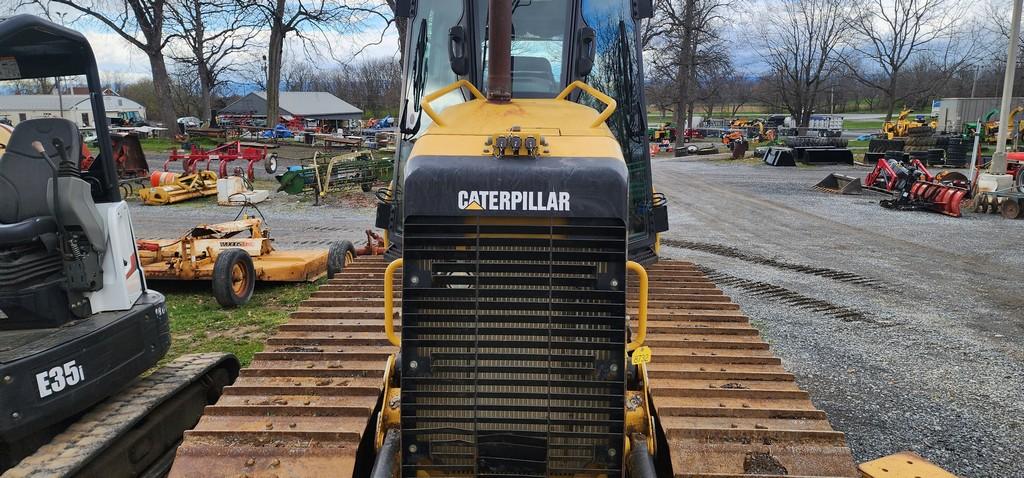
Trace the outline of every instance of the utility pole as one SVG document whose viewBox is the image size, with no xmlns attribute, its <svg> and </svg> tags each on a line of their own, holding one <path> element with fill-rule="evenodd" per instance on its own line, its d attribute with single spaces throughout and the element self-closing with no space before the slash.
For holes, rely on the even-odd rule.
<svg viewBox="0 0 1024 478">
<path fill-rule="evenodd" d="M 1020 27 L 1023 0 L 1014 0 L 1012 20 L 1009 37 L 1007 59 L 1000 111 L 1000 118 L 996 149 L 992 159 L 991 173 L 995 175 L 1001 175 L 1006 173 L 1006 132 L 1010 131 L 1009 118 L 1015 75 L 1018 51 L 1020 47 L 1019 43 Z"/>
<path fill-rule="evenodd" d="M 972 85 L 971 94 L 971 98 L 975 98 L 977 83 L 980 75 L 980 71 L 981 67 L 979 63 L 979 65 L 975 65 L 975 73 Z"/>
</svg>

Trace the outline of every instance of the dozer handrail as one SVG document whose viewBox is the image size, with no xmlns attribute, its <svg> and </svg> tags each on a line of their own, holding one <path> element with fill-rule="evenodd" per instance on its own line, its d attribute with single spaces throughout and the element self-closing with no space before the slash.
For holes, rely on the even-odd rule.
<svg viewBox="0 0 1024 478">
<path fill-rule="evenodd" d="M 400 258 L 390 262 L 385 271 L 384 278 L 384 305 L 385 313 L 384 322 L 385 332 L 390 343 L 396 347 L 401 345 L 401 339 L 395 334 L 394 325 L 394 316 L 393 283 L 395 270 L 402 267 L 404 263 L 404 259 Z"/>
<path fill-rule="evenodd" d="M 637 274 L 639 278 L 638 301 L 638 324 L 637 333 L 633 341 L 627 344 L 627 351 L 633 351 L 642 346 L 645 340 L 647 331 L 648 293 L 648 274 L 642 265 L 633 261 L 628 261 L 626 265 L 628 270 Z"/>
<path fill-rule="evenodd" d="M 475 99 L 485 99 L 484 95 L 470 82 L 465 79 L 461 79 L 446 86 L 441 89 L 429 94 L 423 98 L 420 105 L 423 112 L 427 114 L 434 122 L 437 126 L 444 127 L 444 123 L 430 105 L 430 103 L 447 94 L 457 89 L 464 87 L 470 90 Z"/>
<path fill-rule="evenodd" d="M 580 80 L 576 80 L 562 91 L 556 98 L 556 100 L 566 100 L 570 93 L 577 89 L 583 90 L 606 105 L 607 106 L 592 124 L 591 127 L 596 128 L 605 122 L 617 110 L 617 104 L 616 100 L 608 96 L 602 92 L 588 84 Z"/>
</svg>

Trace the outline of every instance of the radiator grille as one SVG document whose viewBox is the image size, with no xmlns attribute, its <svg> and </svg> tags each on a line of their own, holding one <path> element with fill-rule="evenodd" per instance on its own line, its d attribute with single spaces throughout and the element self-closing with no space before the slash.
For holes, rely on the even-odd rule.
<svg viewBox="0 0 1024 478">
<path fill-rule="evenodd" d="M 419 469 L 442 475 L 511 476 L 523 477 L 621 475 L 623 434 L 624 354 L 626 335 L 625 304 L 625 271 L 626 229 L 621 220 L 545 218 L 409 217 L 405 223 L 402 353 L 403 476 L 414 477 Z"/>
</svg>

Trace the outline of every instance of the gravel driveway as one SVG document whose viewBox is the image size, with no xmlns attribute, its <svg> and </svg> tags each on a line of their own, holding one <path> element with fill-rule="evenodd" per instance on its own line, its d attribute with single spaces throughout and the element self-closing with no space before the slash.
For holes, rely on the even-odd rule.
<svg viewBox="0 0 1024 478">
<path fill-rule="evenodd" d="M 970 213 L 959 219 L 930 213 L 889 211 L 877 206 L 882 195 L 867 191 L 861 196 L 836 196 L 809 189 L 832 170 L 863 178 L 869 170 L 860 166 L 780 168 L 731 162 L 665 158 L 655 160 L 655 186 L 669 198 L 671 231 L 664 235 L 666 256 L 690 260 L 735 280 L 723 281 L 723 288 L 738 302 L 837 429 L 845 432 L 858 463 L 909 448 L 961 476 L 982 477 L 1022 476 L 1024 465 L 1024 346 L 1024 254 L 1021 246 L 1024 222 Z M 743 285 L 762 281 L 837 307 L 861 312 L 864 321 L 839 318 L 834 314 L 788 305 L 775 294 L 756 294 Z"/>
</svg>

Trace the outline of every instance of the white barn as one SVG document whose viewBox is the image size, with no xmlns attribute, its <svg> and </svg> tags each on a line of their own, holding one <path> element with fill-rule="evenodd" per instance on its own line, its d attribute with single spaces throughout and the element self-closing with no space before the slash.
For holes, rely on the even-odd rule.
<svg viewBox="0 0 1024 478">
<path fill-rule="evenodd" d="M 63 117 L 75 123 L 81 128 L 90 128 L 96 125 L 88 95 L 68 95 L 46 94 L 44 95 L 6 95 L 0 96 L 0 119 L 7 119 L 15 126 L 20 122 L 30 119 Z M 137 118 L 144 119 L 146 115 L 145 107 L 130 99 L 115 95 L 105 95 L 104 100 L 107 118 Z"/>
</svg>

